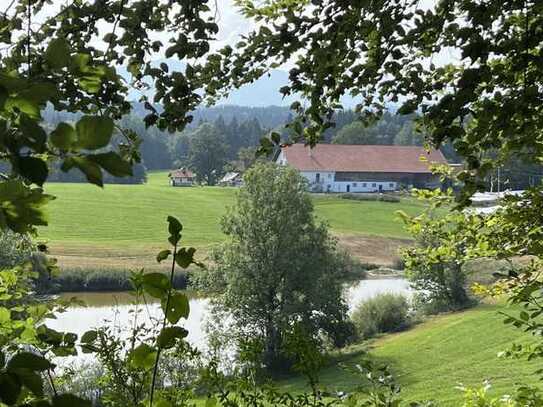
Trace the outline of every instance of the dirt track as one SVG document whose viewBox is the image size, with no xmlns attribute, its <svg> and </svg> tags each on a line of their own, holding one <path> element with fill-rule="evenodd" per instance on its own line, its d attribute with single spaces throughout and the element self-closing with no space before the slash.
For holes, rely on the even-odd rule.
<svg viewBox="0 0 543 407">
<path fill-rule="evenodd" d="M 143 267 L 147 269 L 167 268 L 167 264 L 158 265 L 155 259 L 160 247 L 144 246 L 137 249 L 109 249 L 105 247 L 77 246 L 53 246 L 51 248 L 51 255 L 57 258 L 61 267 L 74 268 L 108 268 L 137 269 Z M 361 262 L 393 267 L 395 261 L 399 260 L 398 249 L 409 245 L 413 242 L 405 239 L 358 235 L 350 235 L 343 234 L 335 236 L 339 239 L 339 245 L 344 248 Z M 209 247 L 197 251 L 198 258 L 205 261 L 208 253 Z"/>
<path fill-rule="evenodd" d="M 395 261 L 399 260 L 398 249 L 414 244 L 412 240 L 405 239 L 391 238 L 373 236 L 351 235 L 337 235 L 340 245 L 350 252 L 349 253 L 364 263 L 378 264 L 385 266 L 393 266 Z"/>
</svg>

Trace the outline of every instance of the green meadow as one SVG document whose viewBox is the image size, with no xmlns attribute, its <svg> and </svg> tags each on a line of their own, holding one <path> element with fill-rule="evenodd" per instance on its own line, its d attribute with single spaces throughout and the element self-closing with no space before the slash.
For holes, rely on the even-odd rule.
<svg viewBox="0 0 543 407">
<path fill-rule="evenodd" d="M 184 224 L 185 244 L 193 245 L 203 251 L 225 239 L 220 229 L 220 219 L 235 199 L 236 188 L 207 187 L 173 188 L 169 186 L 166 172 L 150 173 L 148 183 L 144 185 L 107 185 L 102 189 L 84 184 L 51 183 L 47 185 L 47 192 L 60 197 L 49 205 L 50 226 L 40 230 L 40 237 L 48 241 L 53 250 L 68 265 L 81 268 L 98 263 L 102 267 L 129 262 L 154 261 L 153 251 L 165 245 L 166 215 L 178 216 Z M 496 395 L 509 391 L 516 382 L 534 376 L 534 365 L 521 360 L 505 360 L 497 357 L 498 353 L 520 338 L 517 330 L 502 325 L 503 316 L 498 313 L 505 307 L 500 304 L 482 304 L 470 310 L 434 317 L 404 332 L 384 336 L 367 343 L 355 345 L 335 355 L 330 363 L 321 373 L 321 382 L 331 390 L 349 391 L 361 384 L 360 378 L 347 371 L 368 355 L 378 362 L 389 365 L 402 388 L 403 397 L 407 400 L 439 400 L 439 406 L 456 406 L 461 404 L 462 394 L 456 387 L 460 384 L 479 387 L 486 378 L 493 384 L 492 391 Z M 313 196 L 317 218 L 329 223 L 333 233 L 353 239 L 357 237 L 366 245 L 374 238 L 375 246 L 390 241 L 403 241 L 408 237 L 396 213 L 399 209 L 414 215 L 422 210 L 421 204 L 406 197 L 400 203 L 356 201 L 342 199 L 333 196 Z M 305 386 L 303 378 L 291 376 L 280 385 L 294 391 L 302 390 Z M 527 336 L 521 337 L 522 342 L 531 339 Z"/>
<path fill-rule="evenodd" d="M 48 211 L 50 226 L 40 229 L 40 236 L 61 254 L 72 251 L 83 252 L 89 255 L 100 250 L 108 251 L 115 255 L 115 251 L 132 253 L 160 247 L 165 238 L 166 216 L 171 215 L 178 217 L 184 225 L 185 244 L 204 249 L 225 239 L 220 228 L 220 218 L 225 214 L 227 206 L 233 203 L 237 188 L 213 187 L 203 187 L 173 188 L 169 186 L 166 172 L 149 173 L 148 182 L 143 185 L 107 185 L 102 189 L 88 184 L 68 183 L 51 183 L 46 185 L 46 192 L 59 197 L 50 203 Z M 340 235 L 380 236 L 390 238 L 407 238 L 406 233 L 396 213 L 400 209 L 413 214 L 421 210 L 421 204 L 410 199 L 406 199 L 399 203 L 377 202 L 363 202 L 320 196 L 314 198 L 316 213 L 319 219 L 328 222 L 333 232 Z"/>
<path fill-rule="evenodd" d="M 331 364 L 322 371 L 320 377 L 322 384 L 332 391 L 350 391 L 363 383 L 360 377 L 350 372 L 360 360 L 368 357 L 382 364 L 390 365 L 394 376 L 402 388 L 402 397 L 407 401 L 434 400 L 438 401 L 438 406 L 460 406 L 463 394 L 457 387 L 461 386 L 480 387 L 486 379 L 491 383 L 491 394 L 502 395 L 514 389 L 517 383 L 538 384 L 538 379 L 534 373 L 538 368 L 537 363 L 519 359 L 507 359 L 498 357 L 499 352 L 508 349 L 513 342 L 529 342 L 532 337 L 511 326 L 504 326 L 501 311 L 510 312 L 503 304 L 482 304 L 474 308 L 461 312 L 436 316 L 404 332 L 386 335 L 367 344 L 356 345 L 335 356 Z M 298 391 L 305 388 L 303 379 L 296 377 L 285 381 L 281 385 L 290 390 Z"/>
</svg>

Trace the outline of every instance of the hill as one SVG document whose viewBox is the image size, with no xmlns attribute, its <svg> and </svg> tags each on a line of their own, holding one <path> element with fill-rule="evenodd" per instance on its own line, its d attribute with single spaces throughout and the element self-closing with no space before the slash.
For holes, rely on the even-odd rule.
<svg viewBox="0 0 543 407">
<path fill-rule="evenodd" d="M 462 392 L 456 388 L 460 384 L 473 387 L 481 387 L 484 380 L 489 380 L 492 385 L 491 395 L 502 395 L 514 389 L 517 381 L 534 384 L 538 383 L 536 375 L 537 365 L 533 362 L 498 358 L 498 353 L 508 348 L 514 342 L 531 340 L 529 334 L 520 334 L 519 330 L 503 324 L 504 316 L 498 312 L 508 311 L 504 305 L 496 304 L 482 304 L 473 309 L 435 317 L 405 332 L 383 336 L 369 344 L 369 358 L 390 366 L 396 379 L 402 387 L 402 396 L 406 401 L 437 400 L 439 406 L 459 406 L 462 399 Z M 321 382 L 331 390 L 339 390 L 348 391 L 360 385 L 360 378 L 339 367 L 339 363 L 351 368 L 364 357 L 365 344 L 352 347 L 336 358 L 333 364 L 321 372 Z M 283 383 L 289 390 L 298 390 L 304 387 L 303 380 L 299 377 Z"/>
<path fill-rule="evenodd" d="M 165 233 L 165 220 L 168 214 L 179 217 L 184 225 L 185 244 L 192 245 L 205 252 L 209 247 L 224 240 L 219 222 L 227 206 L 232 203 L 236 192 L 235 188 L 207 187 L 175 188 L 169 187 L 166 172 L 155 172 L 150 174 L 146 185 L 108 185 L 103 189 L 84 184 L 68 183 L 48 183 L 45 191 L 60 197 L 50 204 L 49 213 L 50 225 L 40 231 L 40 236 L 48 242 L 54 255 L 59 256 L 62 263 L 79 264 L 99 258 L 105 264 L 123 262 L 136 265 L 143 260 L 152 260 L 156 251 L 163 246 Z M 388 257 L 407 236 L 395 213 L 399 209 L 416 214 L 421 208 L 419 203 L 407 199 L 400 203 L 362 202 L 347 200 L 327 196 L 314 198 L 317 216 L 330 224 L 332 231 L 356 253 L 368 246 L 372 255 L 376 246 L 390 250 L 381 257 Z"/>
</svg>

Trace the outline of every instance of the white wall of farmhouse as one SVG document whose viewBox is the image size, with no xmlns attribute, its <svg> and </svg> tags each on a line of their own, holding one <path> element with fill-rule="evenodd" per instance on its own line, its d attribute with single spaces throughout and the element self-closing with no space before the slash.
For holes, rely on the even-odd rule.
<svg viewBox="0 0 543 407">
<path fill-rule="evenodd" d="M 309 185 L 309 189 L 315 192 L 333 192 L 337 193 L 346 192 L 379 192 L 394 191 L 398 189 L 398 185 L 397 182 L 389 181 L 350 181 L 335 181 L 335 172 L 329 171 L 301 171 L 301 173 L 308 181 Z"/>
<path fill-rule="evenodd" d="M 335 172 L 331 171 L 320 171 L 316 172 L 302 171 L 300 173 L 307 179 L 310 184 L 317 183 L 325 184 L 334 182 L 335 178 Z"/>
</svg>

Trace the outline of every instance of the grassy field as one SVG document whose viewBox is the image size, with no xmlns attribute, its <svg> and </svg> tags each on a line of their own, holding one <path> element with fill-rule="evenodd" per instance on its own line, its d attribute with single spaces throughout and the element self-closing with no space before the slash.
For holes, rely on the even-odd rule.
<svg viewBox="0 0 543 407">
<path fill-rule="evenodd" d="M 58 255 L 61 261 L 79 266 L 88 258 L 93 259 L 99 257 L 106 259 L 101 265 L 107 267 L 107 259 L 115 263 L 119 258 L 136 262 L 143 256 L 148 257 L 164 244 L 166 232 L 166 215 L 178 216 L 184 224 L 185 243 L 204 250 L 224 239 L 219 222 L 227 206 L 233 202 L 237 189 L 214 187 L 170 188 L 165 172 L 150 173 L 148 183 L 144 185 L 107 185 L 103 190 L 88 184 L 48 183 L 45 191 L 59 197 L 49 205 L 50 226 L 40 229 L 40 237 L 48 241 L 54 255 Z M 408 199 L 400 203 L 362 202 L 341 199 L 334 197 L 317 197 L 314 199 L 317 216 L 329 223 L 334 233 L 348 241 L 355 240 L 352 247 L 356 247 L 356 239 L 361 236 L 371 236 L 389 239 L 401 239 L 407 236 L 395 213 L 399 208 L 409 213 L 418 213 L 421 204 Z M 382 247 L 382 242 L 376 245 Z"/>
<path fill-rule="evenodd" d="M 435 399 L 439 406 L 458 406 L 463 394 L 455 387 L 460 384 L 479 387 L 485 379 L 491 380 L 492 394 L 499 395 L 509 393 L 518 381 L 527 381 L 536 384 L 537 380 L 533 373 L 538 368 L 537 363 L 497 358 L 497 353 L 509 347 L 513 341 L 528 341 L 531 337 L 522 334 L 519 330 L 503 324 L 503 315 L 499 315 L 497 311 L 504 310 L 504 306 L 500 305 L 483 304 L 475 308 L 467 311 L 435 317 L 405 332 L 385 336 L 371 343 L 369 353 L 371 358 L 392 367 L 392 371 L 402 387 L 402 395 L 406 401 Z M 360 383 L 358 377 L 341 368 L 336 363 L 323 371 L 321 377 L 322 381 L 329 389 L 346 390 L 352 389 Z M 365 346 L 360 345 L 351 348 L 337 357 L 337 361 L 349 366 L 354 366 L 363 356 Z M 286 382 L 285 387 L 294 391 L 304 388 L 302 379 L 297 378 Z"/>
</svg>

